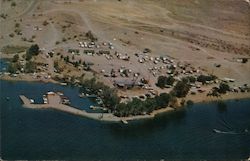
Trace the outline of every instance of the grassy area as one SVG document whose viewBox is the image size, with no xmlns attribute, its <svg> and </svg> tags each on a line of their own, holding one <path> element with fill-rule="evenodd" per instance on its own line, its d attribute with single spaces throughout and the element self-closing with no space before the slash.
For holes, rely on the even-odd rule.
<svg viewBox="0 0 250 161">
<path fill-rule="evenodd" d="M 18 46 L 10 45 L 6 45 L 8 46 L 4 46 L 1 50 L 1 52 L 3 52 L 5 54 L 13 54 L 20 53 L 26 51 L 26 49 L 29 47 L 23 46 Z"/>
</svg>

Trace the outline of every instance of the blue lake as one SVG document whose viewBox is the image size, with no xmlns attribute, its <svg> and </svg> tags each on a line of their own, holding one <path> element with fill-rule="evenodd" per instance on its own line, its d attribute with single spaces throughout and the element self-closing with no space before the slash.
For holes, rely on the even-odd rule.
<svg viewBox="0 0 250 161">
<path fill-rule="evenodd" d="M 144 160 L 176 159 L 180 160 L 187 159 L 195 160 L 206 159 L 232 160 L 247 159 L 250 155 L 250 133 L 237 134 L 235 135 L 213 133 L 214 128 L 226 131 L 230 128 L 236 131 L 242 132 L 246 129 L 250 129 L 250 100 L 230 101 L 226 102 L 227 108 L 222 111 L 218 108 L 217 103 L 201 104 L 197 104 L 178 112 L 169 114 L 163 114 L 153 119 L 129 122 L 128 125 L 117 123 L 110 123 L 100 122 L 52 110 L 35 110 L 23 108 L 19 95 L 22 94 L 34 99 L 37 103 L 42 101 L 42 94 L 49 91 L 63 91 L 70 99 L 73 106 L 82 109 L 89 110 L 89 106 L 93 104 L 92 100 L 78 98 L 78 87 L 62 86 L 50 83 L 40 83 L 0 81 L 1 111 L 1 157 L 8 160 L 25 159 L 29 159 L 91 160 L 128 160 L 133 159 Z M 11 100 L 6 100 L 7 96 Z"/>
</svg>

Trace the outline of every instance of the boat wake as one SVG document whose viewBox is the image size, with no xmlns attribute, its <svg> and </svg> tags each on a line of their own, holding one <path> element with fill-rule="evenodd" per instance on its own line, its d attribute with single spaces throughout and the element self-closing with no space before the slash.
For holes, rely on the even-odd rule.
<svg viewBox="0 0 250 161">
<path fill-rule="evenodd" d="M 222 117 L 222 119 L 221 117 L 219 121 L 220 125 L 224 128 L 222 129 L 227 129 L 225 130 L 213 129 L 213 132 L 221 134 L 229 134 L 233 135 L 242 134 L 250 134 L 250 130 L 249 132 L 247 128 L 243 130 L 237 130 L 229 123 Z"/>
<path fill-rule="evenodd" d="M 234 135 L 241 134 L 250 134 L 248 130 L 246 128 L 245 130 L 241 132 L 231 131 L 222 131 L 217 129 L 213 129 L 213 132 L 223 134 L 230 134 Z"/>
<path fill-rule="evenodd" d="M 217 129 L 213 129 L 213 130 L 215 133 L 226 134 L 241 134 L 234 131 L 222 131 Z"/>
</svg>

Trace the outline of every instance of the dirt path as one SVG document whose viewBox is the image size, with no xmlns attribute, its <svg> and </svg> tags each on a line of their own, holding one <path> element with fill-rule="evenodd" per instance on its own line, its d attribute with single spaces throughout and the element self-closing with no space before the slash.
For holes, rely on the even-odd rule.
<svg viewBox="0 0 250 161">
<path fill-rule="evenodd" d="M 30 3 L 29 7 L 28 5 L 27 7 L 24 11 L 17 15 L 13 17 L 11 17 L 5 20 L 5 22 L 8 21 L 14 20 L 14 19 L 25 16 L 27 14 L 33 10 L 40 2 L 38 0 L 34 0 Z"/>
</svg>

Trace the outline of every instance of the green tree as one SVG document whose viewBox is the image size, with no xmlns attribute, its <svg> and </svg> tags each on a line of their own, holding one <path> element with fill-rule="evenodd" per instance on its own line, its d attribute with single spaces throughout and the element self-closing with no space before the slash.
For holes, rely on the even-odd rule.
<svg viewBox="0 0 250 161">
<path fill-rule="evenodd" d="M 196 82 L 196 78 L 193 76 L 189 76 L 187 77 L 186 77 L 190 83 L 195 83 Z"/>
<path fill-rule="evenodd" d="M 32 56 L 38 55 L 39 53 L 39 46 L 36 44 L 32 45 L 31 46 L 28 50 L 27 48 L 26 55 L 26 60 L 29 60 L 27 61 L 31 60 Z"/>
<path fill-rule="evenodd" d="M 17 69 L 13 63 L 10 63 L 8 66 L 7 71 L 10 73 L 16 73 L 17 71 Z"/>
<path fill-rule="evenodd" d="M 36 44 L 32 45 L 31 46 L 28 50 L 28 54 L 33 55 L 31 56 L 35 55 L 38 55 L 39 53 L 39 46 Z"/>
<path fill-rule="evenodd" d="M 172 84 L 176 81 L 175 80 L 172 76 L 167 77 L 165 76 L 160 76 L 159 75 L 158 80 L 156 84 L 157 86 L 161 88 L 165 88 L 166 85 L 174 85 Z"/>
<path fill-rule="evenodd" d="M 160 76 L 159 75 L 158 80 L 156 84 L 156 86 L 161 87 L 159 88 L 164 88 L 165 86 L 165 81 L 166 77 L 164 76 Z"/>
<path fill-rule="evenodd" d="M 230 88 L 228 84 L 224 83 L 220 83 L 218 92 L 224 94 L 228 91 L 230 91 Z"/>
<path fill-rule="evenodd" d="M 26 59 L 27 61 L 31 60 L 32 56 L 32 55 L 26 53 Z"/>
<path fill-rule="evenodd" d="M 161 93 L 160 95 L 155 97 L 156 101 L 158 107 L 156 108 L 160 108 L 167 107 L 171 98 L 171 95 L 166 93 Z"/>
<path fill-rule="evenodd" d="M 103 90 L 103 95 L 102 93 L 103 98 L 104 102 L 103 100 L 104 105 L 112 110 L 113 110 L 117 107 L 115 106 L 118 105 L 120 101 L 120 98 L 118 97 L 116 92 L 115 89 L 108 88 L 105 90 Z"/>
<path fill-rule="evenodd" d="M 201 75 L 197 77 L 197 81 L 200 82 L 202 82 L 202 84 L 206 84 L 206 81 L 211 81 L 217 79 L 217 77 L 213 75 L 205 76 L 207 75 Z"/>
<path fill-rule="evenodd" d="M 34 73 L 36 70 L 36 64 L 34 62 L 28 61 L 27 63 L 26 61 L 25 68 L 26 69 L 24 69 L 26 73 Z"/>
<path fill-rule="evenodd" d="M 186 79 L 182 79 L 181 81 L 177 82 L 177 83 L 174 88 L 172 92 L 175 96 L 180 98 L 181 97 L 185 97 L 188 93 L 190 89 L 190 85 L 188 84 L 188 80 Z"/>
<path fill-rule="evenodd" d="M 123 117 L 127 116 L 127 104 L 123 103 L 119 103 L 121 104 L 118 104 L 114 113 L 116 116 Z"/>
<path fill-rule="evenodd" d="M 157 104 L 156 99 L 152 98 L 147 98 L 145 102 L 144 101 L 144 106 L 146 110 L 146 113 L 149 114 L 157 107 Z"/>
<path fill-rule="evenodd" d="M 166 82 L 167 85 L 174 85 L 172 84 L 176 81 L 175 80 L 172 76 L 168 76 L 170 77 L 167 77 Z"/>
</svg>

